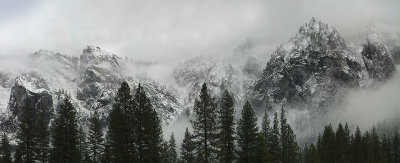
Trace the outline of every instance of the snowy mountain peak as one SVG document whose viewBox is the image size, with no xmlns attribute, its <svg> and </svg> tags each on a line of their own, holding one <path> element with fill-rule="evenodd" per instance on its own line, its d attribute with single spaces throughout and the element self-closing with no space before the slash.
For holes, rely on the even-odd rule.
<svg viewBox="0 0 400 163">
<path fill-rule="evenodd" d="M 86 46 L 88 47 L 83 50 L 83 52 L 80 56 L 80 74 L 85 73 L 86 69 L 89 67 L 96 69 L 113 69 L 117 67 L 120 68 L 121 63 L 122 61 L 122 57 L 115 55 L 103 50 L 99 47 L 91 46 Z"/>
<path fill-rule="evenodd" d="M 114 54 L 113 54 L 101 49 L 100 47 L 88 45 L 84 50 L 83 48 L 83 53 L 81 55 L 81 60 L 82 58 L 87 59 L 92 59 L 99 58 L 104 59 L 121 58 L 121 57 Z"/>
<path fill-rule="evenodd" d="M 262 77 L 254 87 L 254 94 L 251 95 L 254 99 L 253 103 L 257 106 L 271 108 L 269 109 L 277 108 L 282 105 L 299 108 L 310 108 L 321 109 L 325 108 L 337 100 L 345 93 L 348 88 L 354 88 L 368 86 L 366 83 L 372 83 L 375 81 L 385 81 L 393 75 L 394 65 L 389 56 L 387 50 L 380 45 L 370 44 L 365 45 L 361 54 L 351 51 L 344 40 L 340 35 L 335 28 L 313 18 L 312 17 L 311 21 L 300 27 L 299 32 L 285 44 L 280 47 L 274 52 L 263 73 Z"/>
<path fill-rule="evenodd" d="M 34 93 L 40 93 L 50 89 L 49 88 L 47 84 L 47 83 L 44 78 L 40 77 L 38 73 L 32 72 L 33 73 L 29 73 L 18 76 L 15 80 L 15 85 L 18 85 L 24 87 Z"/>
<path fill-rule="evenodd" d="M 329 49 L 333 50 L 334 49 L 342 49 L 347 47 L 344 40 L 334 27 L 330 26 L 329 25 L 317 20 L 314 18 L 312 18 L 311 21 L 300 27 L 298 32 L 289 42 L 282 46 L 281 45 L 282 50 L 288 51 L 295 50 L 299 52 L 307 50 L 320 51 L 325 51 Z"/>
<path fill-rule="evenodd" d="M 84 49 L 83 50 L 83 55 L 87 55 L 90 54 L 95 55 L 96 53 L 96 55 L 100 54 L 109 53 L 100 49 L 102 48 L 96 46 L 90 45 L 86 45 L 88 46 Z"/>
</svg>

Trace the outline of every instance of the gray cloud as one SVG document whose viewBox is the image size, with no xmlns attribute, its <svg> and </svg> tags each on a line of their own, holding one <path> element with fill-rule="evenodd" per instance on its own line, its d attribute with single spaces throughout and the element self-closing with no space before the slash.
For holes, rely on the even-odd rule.
<svg viewBox="0 0 400 163">
<path fill-rule="evenodd" d="M 263 47 L 268 47 L 265 51 L 266 55 L 282 42 L 295 34 L 299 26 L 306 22 L 313 16 L 335 26 L 344 34 L 353 32 L 365 27 L 371 21 L 381 21 L 400 26 L 399 2 L 395 0 L 360 0 L 350 1 L 344 0 L 276 1 L 272 0 L 260 1 L 255 0 L 245 1 L 204 0 L 206 1 L 185 0 L 113 1 L 102 0 L 98 1 L 80 1 L 76 2 L 66 1 L 27 1 L 23 4 L 8 0 L 1 2 L 0 21 L 0 55 L 25 55 L 39 49 L 47 49 L 78 56 L 87 44 L 99 46 L 113 53 L 129 56 L 133 58 L 160 61 L 164 62 L 177 61 L 197 55 L 227 53 L 247 39 L 257 40 Z"/>
<path fill-rule="evenodd" d="M 341 105 L 337 106 L 337 109 L 333 109 L 330 114 L 330 121 L 335 122 L 350 122 L 348 123 L 359 125 L 361 129 L 365 130 L 369 129 L 373 126 L 386 121 L 395 120 L 399 120 L 400 114 L 400 105 L 399 101 L 400 93 L 400 75 L 398 72 L 393 78 L 385 83 L 381 86 L 375 89 L 368 89 L 354 90 L 349 93 Z"/>
</svg>

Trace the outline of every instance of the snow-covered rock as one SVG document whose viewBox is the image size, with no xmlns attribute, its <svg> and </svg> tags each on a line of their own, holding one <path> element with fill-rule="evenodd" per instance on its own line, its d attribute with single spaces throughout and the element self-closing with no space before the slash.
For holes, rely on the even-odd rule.
<svg viewBox="0 0 400 163">
<path fill-rule="evenodd" d="M 296 35 L 286 43 L 282 45 L 274 52 L 263 73 L 262 77 L 253 88 L 254 92 L 249 96 L 253 97 L 253 104 L 261 108 L 277 109 L 282 105 L 292 108 L 309 108 L 317 110 L 323 109 L 339 99 L 346 92 L 348 88 L 358 88 L 368 86 L 372 83 L 371 80 L 376 80 L 380 82 L 387 80 L 395 71 L 393 62 L 387 50 L 383 45 L 369 41 L 364 45 L 364 49 L 360 52 L 355 51 L 348 47 L 345 41 L 333 26 L 332 27 L 313 18 L 312 20 L 301 27 Z"/>
<path fill-rule="evenodd" d="M 79 57 L 74 57 L 44 50 L 39 50 L 31 55 L 32 63 L 32 69 L 27 73 L 19 75 L 15 79 L 11 79 L 6 73 L 1 73 L 0 77 L 2 90 L 8 90 L 0 93 L 8 94 L 7 107 L 0 116 L 2 127 L 7 129 L 11 135 L 14 134 L 18 118 L 21 112 L 21 107 L 25 104 L 27 97 L 31 100 L 33 105 L 38 111 L 42 110 L 46 112 L 51 121 L 54 116 L 59 104 L 66 96 L 70 97 L 72 102 L 77 109 L 78 117 L 84 126 L 88 119 L 96 108 L 102 117 L 102 121 L 105 127 L 107 123 L 108 115 L 111 109 L 114 97 L 122 81 L 127 81 L 132 89 L 132 95 L 139 82 L 143 86 L 151 100 L 164 126 L 171 124 L 180 112 L 180 106 L 181 102 L 173 89 L 168 88 L 161 83 L 155 81 L 150 78 L 130 73 L 129 65 L 135 63 L 121 57 L 102 50 L 98 47 L 88 46 Z"/>
<path fill-rule="evenodd" d="M 218 104 L 223 91 L 226 89 L 233 95 L 237 108 L 241 108 L 242 103 L 245 98 L 246 93 L 254 83 L 260 76 L 265 63 L 266 63 L 266 59 L 258 55 L 251 52 L 251 43 L 247 42 L 240 46 L 228 55 L 209 55 L 197 56 L 182 63 L 177 66 L 174 72 L 174 79 L 178 86 L 184 89 L 183 93 L 181 94 L 184 101 L 186 112 L 190 114 L 195 98 L 197 98 L 200 92 L 202 84 L 206 83 L 210 94 L 214 97 Z"/>
<path fill-rule="evenodd" d="M 16 124 L 18 124 L 18 117 L 22 112 L 22 107 L 24 106 L 28 99 L 30 99 L 32 107 L 34 107 L 37 113 L 44 112 L 49 119 L 53 114 L 53 100 L 51 95 L 48 90 L 49 88 L 46 81 L 42 78 L 36 73 L 30 73 L 26 74 L 23 74 L 15 79 L 15 83 L 11 88 L 11 92 L 8 105 L 8 109 L 4 115 L 2 125 L 3 129 L 9 132 L 16 132 Z"/>
</svg>

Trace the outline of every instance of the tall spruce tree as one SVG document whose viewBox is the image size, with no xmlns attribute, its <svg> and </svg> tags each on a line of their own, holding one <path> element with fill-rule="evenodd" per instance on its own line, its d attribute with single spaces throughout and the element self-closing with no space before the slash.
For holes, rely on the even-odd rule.
<svg viewBox="0 0 400 163">
<path fill-rule="evenodd" d="M 385 135 L 383 135 L 382 140 L 382 147 L 384 151 L 385 157 L 387 162 L 390 163 L 395 162 L 393 161 L 392 148 L 392 143 L 390 139 L 391 138 L 389 138 Z"/>
<path fill-rule="evenodd" d="M 279 126 L 278 113 L 276 112 L 275 111 L 274 116 L 272 132 L 271 137 L 272 135 L 270 142 L 267 144 L 270 144 L 270 148 L 269 146 L 270 151 L 269 151 L 271 155 L 271 162 L 274 163 L 279 163 L 280 161 L 280 144 L 279 146 L 280 138 Z"/>
<path fill-rule="evenodd" d="M 238 122 L 237 135 L 238 133 L 238 148 L 239 146 L 238 153 L 239 157 L 238 161 L 240 162 L 247 163 L 254 162 L 257 155 L 258 139 L 258 135 L 257 118 L 249 102 L 247 101 L 243 107 L 241 115 L 242 116 L 240 120 Z"/>
<path fill-rule="evenodd" d="M 287 144 L 287 151 L 286 162 L 289 163 L 296 163 L 300 161 L 299 148 L 296 140 L 296 136 L 290 126 L 291 125 L 287 125 Z"/>
<path fill-rule="evenodd" d="M 351 143 L 351 162 L 354 163 L 363 163 L 364 156 L 363 149 L 363 145 L 361 132 L 358 126 L 357 125 L 356 132 L 355 130 L 354 136 Z"/>
<path fill-rule="evenodd" d="M 395 163 L 399 163 L 400 161 L 400 140 L 399 131 L 397 130 L 394 137 L 393 138 L 392 143 L 393 141 L 393 160 Z"/>
<path fill-rule="evenodd" d="M 17 146 L 16 150 L 15 151 L 13 158 L 14 157 L 13 159 L 15 160 L 12 162 L 17 163 L 23 163 L 21 151 L 21 149 Z"/>
<path fill-rule="evenodd" d="M 3 133 L 0 144 L 0 162 L 3 163 L 10 163 L 12 162 L 11 159 L 10 145 L 9 142 L 7 135 L 4 133 Z"/>
<path fill-rule="evenodd" d="M 133 137 L 134 131 L 134 124 L 135 118 L 133 117 L 134 113 L 134 107 L 133 98 L 130 93 L 130 88 L 127 82 L 123 81 L 115 96 L 112 109 L 109 116 L 109 124 L 107 144 L 109 149 L 107 154 L 109 154 L 108 158 L 111 159 L 111 162 L 133 162 L 135 159 L 135 149 Z"/>
<path fill-rule="evenodd" d="M 161 158 L 161 146 L 163 141 L 162 136 L 162 129 L 160 123 L 159 117 L 158 117 L 157 113 L 152 106 L 150 100 L 147 96 L 145 92 L 143 87 L 139 84 L 134 97 L 135 106 L 134 113 L 135 118 L 134 119 L 135 130 L 134 133 L 135 142 L 137 150 L 138 157 L 137 162 L 160 162 Z"/>
<path fill-rule="evenodd" d="M 316 148 L 313 143 L 309 145 L 305 145 L 304 154 L 304 161 L 302 162 L 307 163 L 320 163 L 320 161 L 317 149 Z"/>
<path fill-rule="evenodd" d="M 49 161 L 49 155 L 50 149 L 49 142 L 50 144 L 50 139 L 49 122 L 48 118 L 47 118 L 44 110 L 43 110 L 39 113 L 38 117 L 38 121 L 36 127 L 36 145 L 37 145 L 35 149 L 36 159 L 37 160 L 43 163 Z"/>
<path fill-rule="evenodd" d="M 34 153 L 36 145 L 36 139 L 35 141 L 36 135 L 35 129 L 36 127 L 36 116 L 35 109 L 32 104 L 30 98 L 28 97 L 26 101 L 26 102 L 22 108 L 22 112 L 19 118 L 20 118 L 19 128 L 17 135 L 18 143 L 18 147 L 20 150 L 21 157 L 25 163 L 32 163 L 35 161 L 35 157 Z"/>
<path fill-rule="evenodd" d="M 193 137 L 191 133 L 189 131 L 187 127 L 184 136 L 183 143 L 181 145 L 181 160 L 185 163 L 193 163 L 194 161 L 194 151 L 195 145 L 193 141 Z"/>
<path fill-rule="evenodd" d="M 288 162 L 287 157 L 288 159 L 288 149 L 289 147 L 288 136 L 287 119 L 286 121 L 285 111 L 282 106 L 280 120 L 280 138 L 281 158 L 280 158 L 282 163 L 286 163 Z"/>
<path fill-rule="evenodd" d="M 58 112 L 58 116 L 55 118 L 52 130 L 51 138 L 52 146 L 50 158 L 50 162 L 64 163 L 75 162 L 79 162 L 81 158 L 78 147 L 79 147 L 79 134 L 77 121 L 76 116 L 76 111 L 68 97 L 66 97 L 60 105 Z"/>
<path fill-rule="evenodd" d="M 281 157 L 281 162 L 284 163 L 294 163 L 299 161 L 298 158 L 298 148 L 296 140 L 296 137 L 293 131 L 290 126 L 287 122 L 285 111 L 283 107 L 282 106 L 281 113 L 280 121 L 281 135 L 280 139 Z"/>
<path fill-rule="evenodd" d="M 111 163 L 113 160 L 110 145 L 108 143 L 111 141 L 106 140 L 104 146 L 104 151 L 102 155 L 101 156 L 101 162 L 104 163 Z M 107 140 L 107 137 L 106 138 Z"/>
<path fill-rule="evenodd" d="M 325 126 L 324 132 L 323 132 L 321 140 L 321 162 L 328 163 L 334 163 L 336 159 L 335 141 L 335 133 L 332 128 L 331 124 L 327 125 L 329 126 Z"/>
<path fill-rule="evenodd" d="M 361 161 L 366 162 L 372 162 L 372 160 L 375 160 L 375 156 L 373 155 L 373 151 L 371 147 L 371 135 L 369 131 L 366 131 L 362 137 L 362 150 L 363 158 L 362 156 L 363 160 Z"/>
<path fill-rule="evenodd" d="M 168 163 L 170 162 L 169 157 L 169 146 L 168 141 L 163 141 L 161 144 L 161 154 L 160 152 L 161 162 L 164 163 Z"/>
<path fill-rule="evenodd" d="M 234 136 L 235 132 L 234 125 L 235 125 L 234 120 L 234 113 L 233 100 L 231 96 L 229 94 L 228 90 L 225 90 L 222 96 L 220 109 L 218 111 L 218 140 L 219 158 L 219 162 L 231 163 L 234 159 Z"/>
<path fill-rule="evenodd" d="M 261 163 L 270 163 L 270 158 L 266 142 L 265 141 L 263 134 L 258 134 L 257 141 L 257 142 L 256 154 L 254 162 Z"/>
<path fill-rule="evenodd" d="M 349 162 L 349 159 L 347 157 L 348 148 L 349 144 L 347 143 L 349 143 L 346 137 L 346 132 L 341 123 L 339 123 L 338 128 L 336 132 L 335 140 L 335 144 L 336 148 L 335 147 L 336 158 L 336 162 L 341 162 L 345 163 Z"/>
<path fill-rule="evenodd" d="M 217 117 L 216 106 L 212 97 L 209 95 L 206 84 L 204 82 L 198 99 L 195 100 L 194 109 L 193 108 L 195 119 L 191 121 L 194 131 L 194 136 L 197 144 L 196 147 L 196 157 L 198 160 L 198 162 L 202 162 L 207 163 L 215 160 L 216 154 L 216 135 L 217 131 L 216 126 L 216 121 Z"/>
<path fill-rule="evenodd" d="M 272 134 L 272 128 L 270 126 L 271 123 L 268 115 L 267 110 L 265 110 L 265 113 L 264 113 L 261 125 L 261 133 L 263 137 L 265 142 L 267 143 L 267 144 L 268 149 L 271 145 L 270 142 L 271 144 Z M 270 150 L 269 148 L 268 150 Z"/>
<path fill-rule="evenodd" d="M 89 154 L 88 145 L 87 137 L 82 125 L 80 125 L 78 129 L 78 150 L 80 154 L 81 158 L 80 157 L 80 162 L 85 163 L 91 162 Z"/>
<path fill-rule="evenodd" d="M 168 144 L 168 148 L 169 162 L 172 163 L 176 163 L 177 161 L 176 143 L 176 141 L 173 133 L 172 133 L 169 140 Z"/>
<path fill-rule="evenodd" d="M 95 110 L 94 113 L 90 119 L 89 128 L 89 135 L 88 139 L 89 143 L 88 142 L 89 153 L 91 160 L 91 161 L 95 163 L 100 162 L 100 158 L 103 153 L 104 148 L 103 143 L 103 135 L 100 121 L 99 116 L 97 112 L 97 110 Z"/>
</svg>

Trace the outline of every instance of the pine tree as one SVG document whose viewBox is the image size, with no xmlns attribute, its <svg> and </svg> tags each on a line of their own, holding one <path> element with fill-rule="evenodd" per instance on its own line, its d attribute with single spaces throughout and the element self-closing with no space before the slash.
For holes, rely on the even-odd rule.
<svg viewBox="0 0 400 163">
<path fill-rule="evenodd" d="M 289 125 L 287 125 L 287 146 L 287 159 L 286 159 L 288 163 L 295 163 L 299 162 L 300 158 L 299 157 L 299 148 L 296 140 L 296 136 L 293 131 Z"/>
<path fill-rule="evenodd" d="M 80 154 L 80 162 L 84 163 L 91 162 L 90 160 L 88 148 L 88 144 L 86 134 L 83 129 L 82 125 L 81 125 L 78 130 L 78 150 Z"/>
<path fill-rule="evenodd" d="M 182 145 L 181 146 L 181 161 L 182 159 L 184 163 L 193 163 L 194 161 L 194 151 L 195 145 L 193 141 L 193 137 L 189 131 L 187 127 L 186 129 Z"/>
<path fill-rule="evenodd" d="M 327 125 L 329 126 L 325 126 L 324 132 L 323 132 L 321 140 L 321 162 L 328 163 L 335 162 L 336 155 L 335 144 L 335 133 L 332 128 L 331 124 Z"/>
<path fill-rule="evenodd" d="M 384 151 L 385 156 L 383 157 L 385 157 L 387 162 L 390 163 L 395 162 L 393 161 L 392 148 L 392 143 L 389 137 L 388 139 L 385 134 L 384 136 L 383 134 L 382 141 L 382 147 Z"/>
<path fill-rule="evenodd" d="M 347 144 L 345 149 L 344 150 L 346 151 L 345 155 L 347 162 L 350 162 L 351 160 L 351 155 L 350 157 L 351 151 L 350 153 L 351 145 L 351 139 L 350 130 L 348 126 L 347 121 L 344 128 L 344 140 L 346 143 Z"/>
<path fill-rule="evenodd" d="M 0 162 L 3 163 L 11 163 L 11 157 L 10 146 L 8 138 L 6 134 L 4 133 L 3 132 L 2 138 L 0 144 Z"/>
<path fill-rule="evenodd" d="M 381 141 L 380 140 L 375 127 L 372 128 L 371 137 L 371 145 L 370 145 L 372 150 L 373 156 L 374 154 L 374 159 L 371 161 L 374 162 L 380 163 L 387 162 L 387 158 L 384 156 L 384 152 Z"/>
<path fill-rule="evenodd" d="M 282 106 L 280 120 L 280 128 L 281 130 L 280 135 L 280 139 L 281 157 L 281 162 L 284 163 L 288 162 L 287 158 L 288 156 L 288 150 L 289 146 L 288 139 L 287 122 L 285 114 L 285 111 Z"/>
<path fill-rule="evenodd" d="M 102 155 L 101 156 L 101 162 L 104 163 L 109 163 L 113 161 L 110 145 L 107 143 L 111 141 L 108 140 L 108 137 L 106 137 L 107 141 L 106 139 L 104 146 L 104 151 Z"/>
<path fill-rule="evenodd" d="M 235 132 L 234 125 L 235 125 L 234 120 L 234 113 L 233 100 L 231 96 L 229 94 L 227 90 L 225 90 L 222 97 L 221 102 L 221 106 L 219 110 L 218 111 L 218 138 L 219 158 L 219 162 L 224 162 L 228 163 L 233 162 L 234 158 L 234 136 Z"/>
<path fill-rule="evenodd" d="M 134 130 L 133 124 L 135 119 L 134 120 L 133 115 L 134 107 L 133 98 L 130 93 L 130 88 L 127 82 L 123 82 L 118 90 L 114 100 L 113 106 L 109 116 L 109 128 L 107 137 L 108 137 L 107 141 L 108 149 L 107 158 L 111 159 L 111 162 L 134 162 L 134 154 L 136 150 L 134 144 L 133 136 Z"/>
<path fill-rule="evenodd" d="M 314 145 L 315 144 L 311 144 L 309 145 L 305 145 L 304 156 L 304 161 L 302 162 L 307 163 L 320 163 L 320 161 L 317 150 Z"/>
<path fill-rule="evenodd" d="M 261 133 L 263 137 L 265 142 L 267 143 L 267 145 L 268 149 L 271 145 L 270 142 L 271 144 L 272 134 L 272 128 L 270 127 L 270 123 L 271 123 L 267 112 L 265 109 L 265 112 L 263 116 L 261 127 Z"/>
<path fill-rule="evenodd" d="M 357 127 L 354 136 L 351 143 L 351 162 L 354 163 L 363 163 L 364 156 L 363 149 L 363 144 L 362 139 L 361 132 L 358 126 Z"/>
<path fill-rule="evenodd" d="M 160 154 L 161 160 L 162 163 L 168 163 L 170 162 L 169 157 L 169 145 L 167 141 L 163 141 L 161 144 L 161 150 Z"/>
<path fill-rule="evenodd" d="M 394 137 L 393 138 L 392 143 L 393 141 L 393 160 L 395 163 L 399 163 L 400 161 L 400 137 L 398 131 L 399 130 L 397 130 Z"/>
<path fill-rule="evenodd" d="M 339 123 L 338 128 L 336 132 L 335 140 L 335 144 L 336 148 L 335 147 L 336 158 L 335 158 L 337 162 L 341 162 L 345 163 L 349 162 L 348 158 L 346 157 L 347 155 L 348 150 L 347 149 L 349 144 L 348 144 L 346 136 L 346 132 L 341 123 Z"/>
<path fill-rule="evenodd" d="M 171 163 L 176 163 L 177 161 L 176 143 L 176 141 L 173 133 L 172 132 L 170 139 L 168 143 L 168 147 L 169 161 Z"/>
<path fill-rule="evenodd" d="M 257 118 L 249 102 L 247 101 L 243 107 L 241 115 L 242 116 L 238 123 L 237 133 L 238 135 L 238 148 L 239 162 L 249 163 L 250 162 L 254 162 L 256 157 L 257 152 L 258 140 L 258 135 Z"/>
<path fill-rule="evenodd" d="M 79 148 L 78 141 L 79 137 L 78 132 L 79 134 L 76 116 L 76 111 L 68 97 L 63 100 L 58 111 L 58 116 L 55 118 L 52 131 L 51 138 L 53 148 L 51 150 L 50 162 L 66 163 L 73 162 L 79 162 L 81 157 L 79 151 L 78 146 Z"/>
<path fill-rule="evenodd" d="M 89 122 L 89 138 L 88 136 L 89 144 L 88 146 L 89 150 L 89 154 L 91 158 L 91 161 L 95 163 L 100 162 L 100 157 L 102 154 L 104 149 L 103 144 L 103 135 L 99 117 L 97 111 L 95 110 Z"/>
<path fill-rule="evenodd" d="M 36 129 L 36 145 L 37 145 L 35 149 L 36 156 L 36 160 L 37 160 L 44 163 L 49 161 L 49 157 L 50 147 L 49 145 L 50 141 L 50 132 L 48 126 L 49 126 L 49 122 L 47 116 L 46 118 L 45 112 L 43 109 L 39 114 L 37 125 L 35 131 Z"/>
<path fill-rule="evenodd" d="M 17 146 L 14 156 L 14 163 L 23 163 L 21 151 L 20 147 Z"/>
<path fill-rule="evenodd" d="M 316 146 L 318 153 L 319 160 L 322 162 L 321 160 L 323 159 L 323 154 L 322 143 L 322 139 L 321 134 L 319 134 L 317 140 Z"/>
<path fill-rule="evenodd" d="M 277 112 L 274 113 L 274 118 L 272 132 L 271 137 L 272 135 L 269 145 L 270 143 L 270 151 L 269 151 L 271 155 L 271 162 L 274 163 L 279 163 L 280 161 L 280 151 L 281 151 L 279 143 L 280 141 L 279 123 L 278 116 Z"/>
<path fill-rule="evenodd" d="M 372 143 L 371 139 L 371 135 L 367 130 L 362 137 L 362 149 L 361 147 L 363 154 L 363 162 L 373 162 L 371 161 L 375 160 L 375 155 L 374 157 L 373 150 L 371 145 Z"/>
<path fill-rule="evenodd" d="M 134 122 L 135 128 L 134 135 L 138 156 L 138 162 L 160 162 L 161 158 L 160 156 L 161 152 L 161 146 L 163 141 L 162 136 L 162 129 L 160 123 L 159 117 L 158 117 L 157 113 L 152 106 L 150 100 L 147 96 L 142 86 L 139 84 L 134 97 L 135 106 L 134 113 L 135 119 L 134 117 Z"/>
<path fill-rule="evenodd" d="M 22 112 L 20 116 L 20 120 L 19 129 L 17 135 L 18 143 L 18 147 L 20 150 L 21 158 L 23 158 L 25 163 L 33 163 L 35 158 L 34 152 L 36 145 L 35 135 L 36 119 L 35 109 L 31 103 L 30 98 L 27 98 L 25 105 L 22 108 Z"/>
<path fill-rule="evenodd" d="M 198 162 L 202 162 L 206 163 L 211 162 L 215 159 L 216 151 L 216 117 L 217 119 L 216 107 L 213 101 L 213 99 L 208 93 L 207 87 L 205 83 L 203 85 L 198 99 L 195 100 L 194 109 L 193 108 L 195 119 L 191 121 L 194 131 L 194 135 L 197 144 L 196 147 L 196 157 L 198 160 Z"/>
<path fill-rule="evenodd" d="M 281 118 L 280 122 L 281 130 L 280 144 L 281 152 L 281 159 L 282 163 L 291 163 L 298 162 L 298 146 L 296 140 L 296 136 L 288 123 L 286 118 L 285 111 L 282 106 L 281 113 Z"/>
<path fill-rule="evenodd" d="M 255 159 L 254 162 L 261 163 L 270 163 L 269 153 L 268 150 L 267 145 L 264 138 L 263 134 L 258 134 L 256 153 Z"/>
</svg>

